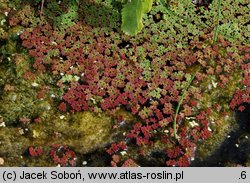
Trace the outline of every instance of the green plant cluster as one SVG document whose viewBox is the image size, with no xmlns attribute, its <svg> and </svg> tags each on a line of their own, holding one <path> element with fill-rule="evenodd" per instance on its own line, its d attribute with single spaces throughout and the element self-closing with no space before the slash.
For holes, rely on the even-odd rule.
<svg viewBox="0 0 250 183">
<path fill-rule="evenodd" d="M 57 1 L 46 2 L 47 9 L 46 7 L 45 12 L 46 13 L 48 13 L 48 17 L 49 17 L 51 21 L 53 21 L 55 26 L 59 29 L 65 30 L 70 27 L 74 25 L 78 20 L 78 12 L 79 4 L 78 0 L 72 0 L 74 1 L 69 1 L 65 3 L 68 5 L 67 10 L 63 11 L 63 8 L 61 8 Z"/>
</svg>

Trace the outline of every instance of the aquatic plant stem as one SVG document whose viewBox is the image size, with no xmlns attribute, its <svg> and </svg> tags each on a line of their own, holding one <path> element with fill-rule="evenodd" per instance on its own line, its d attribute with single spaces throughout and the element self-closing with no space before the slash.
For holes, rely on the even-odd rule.
<svg viewBox="0 0 250 183">
<path fill-rule="evenodd" d="M 180 108 L 181 105 L 184 99 L 186 92 L 194 78 L 195 78 L 196 74 L 196 72 L 190 79 L 187 84 L 186 87 L 185 87 L 181 97 L 178 103 L 175 113 L 173 126 L 174 132 L 174 136 L 176 140 L 177 138 L 177 133 L 176 124 L 178 115 Z"/>
<path fill-rule="evenodd" d="M 45 0 L 42 0 L 41 5 L 40 16 L 43 15 L 44 3 Z"/>
<path fill-rule="evenodd" d="M 221 0 L 216 1 L 218 2 L 218 8 L 217 12 L 218 10 L 217 15 L 217 24 L 215 28 L 215 31 L 213 39 L 215 41 L 217 41 L 218 34 L 219 28 L 219 22 L 221 11 Z"/>
</svg>

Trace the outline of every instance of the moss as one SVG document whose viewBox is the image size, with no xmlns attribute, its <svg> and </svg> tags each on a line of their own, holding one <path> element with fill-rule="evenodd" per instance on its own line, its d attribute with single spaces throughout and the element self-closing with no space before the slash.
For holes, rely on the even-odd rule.
<svg viewBox="0 0 250 183">
<path fill-rule="evenodd" d="M 29 146 L 39 146 L 45 148 L 48 146 L 55 144 L 66 144 L 71 147 L 75 151 L 82 154 L 88 153 L 97 149 L 105 147 L 105 145 L 111 142 L 112 138 L 111 131 L 113 122 L 112 118 L 103 113 L 96 115 L 90 112 L 82 112 L 75 114 L 61 114 L 54 111 L 56 110 L 51 110 L 50 112 L 46 112 L 46 116 L 41 117 L 43 120 L 39 123 L 33 123 L 25 127 L 18 127 L 20 128 L 12 127 L 5 128 L 7 127 L 0 128 L 0 140 L 1 144 L 0 151 L 0 156 L 5 156 L 6 166 L 21 166 L 22 164 L 26 164 L 29 166 L 47 166 L 52 165 L 49 160 L 49 157 L 43 157 L 40 159 L 28 157 L 26 152 Z M 25 159 L 21 158 L 23 154 L 27 157 Z"/>
<path fill-rule="evenodd" d="M 75 146 L 78 145 L 77 150 L 83 153 L 88 152 L 97 148 L 104 147 L 109 142 L 111 142 L 112 138 L 111 132 L 112 126 L 113 125 L 112 118 L 107 116 L 107 115 L 101 113 L 98 115 L 94 114 L 90 112 L 83 112 L 76 114 L 73 118 L 73 120 L 72 129 L 68 131 L 68 134 L 73 134 L 71 135 L 79 138 L 72 140 L 68 143 L 66 144 L 71 144 Z"/>
<path fill-rule="evenodd" d="M 1 100 L 0 109 L 0 113 L 4 120 L 7 125 L 16 124 L 20 118 L 24 117 L 29 118 L 33 118 L 42 114 L 47 112 L 46 111 L 50 110 L 51 106 L 50 102 L 46 102 L 37 98 L 37 92 L 44 83 L 44 79 L 48 79 L 48 76 L 38 77 L 34 80 L 23 80 L 22 74 L 29 69 L 29 63 L 25 61 L 29 61 L 29 57 L 23 54 L 21 55 L 16 54 L 12 57 L 13 61 L 9 59 L 9 60 L 0 65 L 1 68 L 0 73 L 1 78 L 0 82 Z M 11 85 L 13 88 L 13 90 L 4 89 L 6 85 Z M 12 50 L 15 52 L 17 50 Z"/>
<path fill-rule="evenodd" d="M 5 162 L 4 166 L 23 166 L 24 161 L 23 160 L 22 154 L 25 150 L 27 147 L 24 145 L 30 143 L 30 140 L 20 135 L 19 130 L 18 128 L 12 127 L 4 128 L 6 127 L 0 127 L 0 140 L 1 144 L 0 149 L 0 156 L 3 157 L 4 157 Z"/>
<path fill-rule="evenodd" d="M 0 0 L 0 8 L 1 10 L 5 10 L 9 9 L 8 2 L 9 4 L 8 0 Z"/>
<path fill-rule="evenodd" d="M 17 78 L 13 71 L 9 66 L 7 69 L 5 65 L 1 65 L 1 71 L 0 73 L 2 93 L 1 98 L 0 113 L 4 121 L 8 128 L 2 128 L 1 131 L 2 131 L 1 135 L 3 144 L 7 141 L 18 141 L 18 143 L 22 148 L 13 152 L 21 155 L 30 145 L 44 145 L 48 142 L 52 142 L 51 139 L 55 133 L 63 135 L 59 138 L 54 140 L 53 143 L 67 144 L 76 150 L 81 153 L 85 153 L 100 147 L 104 146 L 111 141 L 110 131 L 112 128 L 113 122 L 112 118 L 102 113 L 96 114 L 89 112 L 82 112 L 74 114 L 61 114 L 57 112 L 57 104 L 48 96 L 43 99 L 37 99 L 37 92 L 45 83 L 49 84 L 50 76 L 46 75 L 39 75 L 34 81 L 25 80 L 21 77 Z M 39 124 L 35 123 L 24 127 L 28 129 L 29 133 L 21 134 L 17 135 L 18 128 L 11 128 L 12 123 L 21 128 L 23 126 L 18 120 L 23 117 L 31 119 L 38 117 L 43 121 Z M 14 68 L 18 70 L 18 66 L 19 66 L 21 70 L 27 66 L 23 65 L 27 57 L 24 55 L 18 55 L 16 62 L 21 62 Z M 11 85 L 14 89 L 11 91 L 5 91 L 4 88 L 7 85 Z M 51 84 L 51 93 L 55 94 L 59 99 L 61 95 L 57 96 L 56 91 Z M 8 152 L 9 148 L 6 149 L 1 153 Z M 8 156 L 7 158 L 7 166 L 8 164 Z M 15 136 L 13 133 L 15 130 Z"/>
<path fill-rule="evenodd" d="M 210 125 L 212 132 L 212 136 L 202 143 L 198 145 L 197 150 L 197 157 L 201 160 L 203 160 L 214 153 L 220 146 L 227 137 L 230 132 L 238 129 L 238 125 L 237 125 L 234 113 L 228 106 L 228 102 L 233 95 L 234 92 L 238 89 L 239 85 L 238 85 L 241 74 L 241 70 L 237 70 L 229 76 L 230 80 L 226 87 L 222 89 L 214 84 L 212 87 L 212 82 L 217 83 L 216 79 L 212 76 L 206 80 L 200 85 L 202 90 L 203 90 L 202 95 L 200 102 L 200 107 L 205 108 L 213 108 L 211 115 L 209 117 Z M 218 104 L 220 107 L 217 109 L 214 108 L 213 104 Z M 208 89 L 210 85 L 211 85 L 211 90 Z"/>
</svg>

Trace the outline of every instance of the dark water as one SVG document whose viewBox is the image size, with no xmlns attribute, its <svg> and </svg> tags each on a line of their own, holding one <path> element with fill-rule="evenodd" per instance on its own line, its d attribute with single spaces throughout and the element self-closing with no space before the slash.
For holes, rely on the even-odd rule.
<svg viewBox="0 0 250 183">
<path fill-rule="evenodd" d="M 235 117 L 239 127 L 238 129 L 231 132 L 227 135 L 229 136 L 213 154 L 204 160 L 199 159 L 197 156 L 190 166 L 193 167 L 218 167 L 237 166 L 237 165 L 241 166 L 245 166 L 246 162 L 250 160 L 250 103 L 244 107 L 246 107 L 245 111 L 241 112 L 235 112 Z M 160 166 L 165 166 L 165 156 L 166 156 L 164 151 L 158 151 L 156 150 L 151 153 L 150 157 L 139 156 L 136 162 L 141 166 L 151 167 Z M 110 166 L 110 161 L 112 160 L 110 156 L 108 156 L 106 152 L 102 150 L 100 150 L 84 155 L 83 159 L 88 161 L 88 166 Z"/>
<path fill-rule="evenodd" d="M 216 166 L 220 167 L 233 165 L 241 165 L 245 166 L 246 162 L 250 160 L 250 104 L 249 104 L 244 107 L 246 107 L 245 111 L 241 112 L 235 112 L 236 119 L 238 124 L 239 124 L 239 129 L 232 131 L 229 135 L 230 137 L 225 140 L 222 144 L 220 148 L 215 151 L 212 155 L 205 160 L 203 161 L 199 161 L 199 158 L 192 163 L 191 166 L 207 166 L 212 167 Z"/>
</svg>

